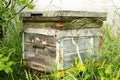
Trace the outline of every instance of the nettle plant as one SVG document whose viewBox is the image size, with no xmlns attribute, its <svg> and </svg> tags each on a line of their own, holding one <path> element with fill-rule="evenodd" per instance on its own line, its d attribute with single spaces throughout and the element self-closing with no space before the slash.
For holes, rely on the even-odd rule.
<svg viewBox="0 0 120 80">
<path fill-rule="evenodd" d="M 14 24 L 15 17 L 18 16 L 21 11 L 27 7 L 27 8 L 32 9 L 33 9 L 35 5 L 31 3 L 34 1 L 32 0 L 0 0 L 0 27 L 3 27 L 1 28 L 0 29 L 2 29 L 4 34 L 3 35 L 6 33 L 6 29 L 9 27 L 12 27 L 10 26 L 9 26 L 9 22 L 12 21 L 13 21 Z"/>
<path fill-rule="evenodd" d="M 0 51 L 0 71 L 6 71 L 4 72 L 9 73 L 13 72 L 12 68 L 10 67 L 16 63 L 14 61 L 10 61 L 10 56 L 13 55 L 11 54 L 15 52 L 15 49 L 9 49 L 5 47 L 3 48 L 1 48 Z"/>
<path fill-rule="evenodd" d="M 2 39 L 0 39 L 0 75 L 2 75 L 2 79 L 6 78 L 4 79 L 8 80 L 7 76 L 4 75 L 6 73 L 8 74 L 13 72 L 14 70 L 15 74 L 13 73 L 15 75 L 19 74 L 21 68 L 20 68 L 22 55 L 21 42 L 21 34 L 20 34 L 22 29 L 21 26 L 21 21 L 19 19 L 19 15 L 23 9 L 24 10 L 26 8 L 33 9 L 35 5 L 33 4 L 33 0 L 0 0 L 0 28 Z M 14 67 L 12 66 L 15 65 Z M 1 76 L 0 77 L 1 80 Z M 17 80 L 17 77 L 16 78 Z"/>
</svg>

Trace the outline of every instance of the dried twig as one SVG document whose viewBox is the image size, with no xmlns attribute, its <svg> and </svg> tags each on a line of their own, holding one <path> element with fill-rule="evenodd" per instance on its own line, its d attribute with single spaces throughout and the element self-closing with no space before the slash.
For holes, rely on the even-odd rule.
<svg viewBox="0 0 120 80">
<path fill-rule="evenodd" d="M 83 64 L 82 58 L 81 58 L 79 50 L 79 46 L 77 44 L 74 40 L 72 36 L 72 42 L 76 47 L 76 51 L 81 64 Z"/>
<path fill-rule="evenodd" d="M 11 4 L 11 2 L 13 1 L 9 0 L 8 3 L 5 8 L 8 8 Z"/>
<path fill-rule="evenodd" d="M 29 5 L 27 4 L 21 8 L 17 13 L 18 14 Z M 32 3 L 34 1 L 32 0 L 29 2 Z"/>
</svg>

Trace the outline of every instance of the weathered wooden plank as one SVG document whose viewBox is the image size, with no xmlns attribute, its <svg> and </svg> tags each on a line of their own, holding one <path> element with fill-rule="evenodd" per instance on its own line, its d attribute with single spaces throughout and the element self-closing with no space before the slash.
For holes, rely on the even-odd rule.
<svg viewBox="0 0 120 80">
<path fill-rule="evenodd" d="M 24 56 L 25 54 L 24 58 L 28 61 L 28 65 L 29 67 L 33 67 L 33 69 L 38 69 L 38 71 L 41 66 L 41 68 L 52 69 L 52 65 L 57 63 L 56 62 L 55 59 L 56 61 L 56 40 L 53 36 L 49 36 L 40 34 L 38 35 L 39 34 L 25 33 L 24 36 L 25 36 L 24 41 L 24 47 L 25 45 L 24 54 L 25 52 Z M 43 42 L 44 40 L 44 44 Z"/>
<path fill-rule="evenodd" d="M 22 16 L 25 17 L 31 17 L 33 15 L 39 15 L 45 17 L 52 17 L 61 16 L 65 16 L 78 17 L 106 17 L 106 13 L 104 12 L 94 12 L 80 11 L 43 11 L 39 12 L 27 12 L 27 15 L 26 13 L 22 13 Z M 30 14 L 31 14 L 31 15 L 30 16 Z"/>
<path fill-rule="evenodd" d="M 31 22 L 32 21 L 28 22 L 28 21 L 23 23 L 23 27 L 28 28 L 28 27 L 35 28 L 46 28 L 61 29 L 72 29 L 87 28 L 93 28 L 97 27 L 95 28 L 101 27 L 103 23 L 103 19 L 101 18 L 82 18 L 80 19 L 73 20 L 70 22 L 63 21 L 65 22 L 59 21 L 63 23 L 63 26 L 59 27 L 56 27 L 56 26 L 55 22 L 49 22 L 51 21 L 47 22 L 34 22 L 36 19 L 35 20 Z M 69 19 L 70 21 L 70 18 Z"/>
<path fill-rule="evenodd" d="M 72 36 L 70 37 L 81 36 L 102 36 L 103 35 L 102 30 L 98 28 L 86 29 L 80 29 L 66 30 L 59 30 L 51 29 L 47 29 L 33 28 L 27 28 L 23 30 L 25 31 L 23 32 L 35 34 L 39 34 L 53 36 L 58 39 L 59 38 L 69 36 L 69 37 Z"/>
<path fill-rule="evenodd" d="M 57 17 L 59 16 L 55 17 L 43 17 L 36 15 L 38 16 L 26 17 L 21 19 L 25 22 L 52 22 L 59 21 L 66 22 L 70 22 L 74 20 L 79 19 L 79 20 L 85 18 L 93 20 L 100 19 L 102 20 L 100 21 L 104 21 L 106 19 L 103 17 L 75 17 L 67 16 L 69 17 L 64 16 L 64 17 L 61 16 Z"/>
<path fill-rule="evenodd" d="M 90 23 L 86 24 L 82 23 L 81 24 L 77 23 L 79 24 L 75 23 L 64 23 L 64 26 L 62 27 L 58 27 L 60 28 L 55 27 L 55 23 L 37 23 L 31 22 L 29 23 L 24 23 L 24 26 L 22 27 L 27 28 L 48 28 L 52 29 L 50 28 L 56 29 L 60 29 L 61 30 L 66 29 L 64 30 L 71 29 L 78 29 L 91 28 L 97 28 L 101 27 L 102 24 L 96 23 Z"/>
</svg>

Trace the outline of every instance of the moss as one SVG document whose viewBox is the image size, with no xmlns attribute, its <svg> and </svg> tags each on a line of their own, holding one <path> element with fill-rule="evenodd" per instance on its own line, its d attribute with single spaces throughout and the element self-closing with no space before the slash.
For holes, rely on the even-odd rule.
<svg viewBox="0 0 120 80">
<path fill-rule="evenodd" d="M 91 28 L 95 27 L 93 28 L 97 27 L 101 27 L 102 25 L 102 23 L 103 19 L 101 18 L 80 18 L 82 19 L 78 19 L 71 21 L 73 22 L 64 22 L 63 21 L 64 25 L 63 27 L 57 27 L 55 26 L 55 22 L 24 22 L 23 26 L 26 27 L 40 28 L 50 28 L 63 29 L 70 29 L 83 28 Z"/>
</svg>

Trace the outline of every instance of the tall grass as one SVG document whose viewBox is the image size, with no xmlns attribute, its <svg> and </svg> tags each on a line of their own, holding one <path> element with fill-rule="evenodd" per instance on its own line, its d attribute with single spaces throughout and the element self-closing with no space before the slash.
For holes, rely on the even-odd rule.
<svg viewBox="0 0 120 80">
<path fill-rule="evenodd" d="M 120 78 L 120 36 L 114 35 L 114 33 L 112 33 L 112 29 L 110 28 L 113 28 L 108 25 L 107 25 L 103 27 L 104 36 L 103 37 L 103 43 L 102 48 L 99 52 L 100 55 L 101 53 L 101 62 L 93 65 L 89 65 L 92 64 L 93 64 L 94 61 L 92 59 L 87 62 L 90 63 L 85 65 L 86 67 L 86 71 L 82 74 L 82 78 L 79 79 L 82 80 L 119 80 Z M 97 66 L 98 65 L 100 66 Z"/>
<path fill-rule="evenodd" d="M 26 79 L 25 76 L 24 69 L 25 69 L 22 64 L 22 50 L 21 41 L 22 43 L 21 35 L 22 29 L 20 20 L 16 17 L 14 19 L 10 21 L 5 25 L 4 26 L 5 29 L 2 29 L 6 31 L 3 31 L 4 33 L 3 39 L 1 45 L 1 49 L 3 49 L 5 48 L 4 53 L 7 54 L 3 57 L 5 57 L 9 56 L 10 52 L 8 51 L 12 49 L 15 51 L 13 52 L 11 52 L 11 54 L 9 58 L 9 61 L 13 61 L 14 63 L 15 64 L 10 66 L 10 67 L 12 70 L 12 72 L 6 73 L 4 69 L 4 72 L 2 69 L 2 72 L 3 76 L 0 75 L 0 79 L 3 80 L 15 80 Z M 1 74 L 1 69 L 0 72 Z M 2 51 L 4 50 L 0 50 Z"/>
</svg>

